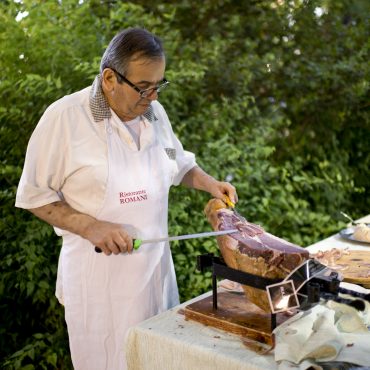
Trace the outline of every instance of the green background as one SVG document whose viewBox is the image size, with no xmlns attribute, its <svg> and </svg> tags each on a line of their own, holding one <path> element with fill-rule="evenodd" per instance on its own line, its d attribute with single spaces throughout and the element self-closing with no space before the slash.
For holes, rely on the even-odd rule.
<svg viewBox="0 0 370 370">
<path fill-rule="evenodd" d="M 369 2 L 344 0 L 239 1 L 225 0 L 205 1 L 191 0 L 169 1 L 2 1 L 0 5 L 0 146 L 1 153 L 0 296 L 0 358 L 2 369 L 71 369 L 63 310 L 54 296 L 57 261 L 61 243 L 50 227 L 27 212 L 14 207 L 15 194 L 22 168 L 28 139 L 46 107 L 60 97 L 90 85 L 97 72 L 101 55 L 111 38 L 121 29 L 133 26 L 145 27 L 163 39 L 167 56 L 166 78 L 172 83 L 160 98 L 185 149 L 195 152 L 199 164 L 208 172 L 219 179 L 231 181 L 237 188 L 240 200 L 237 208 L 249 221 L 262 225 L 267 231 L 305 247 L 340 230 L 347 222 L 339 212 L 345 212 L 356 218 L 370 213 L 369 187 L 370 183 L 369 62 Z M 207 252 L 218 253 L 215 240 L 208 239 L 171 243 L 182 302 L 210 289 L 210 275 L 195 272 L 195 255 Z M 171 190 L 169 222 L 170 233 L 175 235 L 204 231 L 210 228 L 202 211 L 209 198 L 207 194 L 177 186 Z"/>
</svg>

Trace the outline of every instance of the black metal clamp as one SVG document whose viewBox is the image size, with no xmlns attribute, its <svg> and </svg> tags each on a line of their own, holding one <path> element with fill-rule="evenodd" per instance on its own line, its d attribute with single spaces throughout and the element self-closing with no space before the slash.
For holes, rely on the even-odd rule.
<svg viewBox="0 0 370 370">
<path fill-rule="evenodd" d="M 207 254 L 197 256 L 197 269 L 203 273 L 206 269 L 212 269 L 212 287 L 213 309 L 217 311 L 217 277 L 225 278 L 238 283 L 262 290 L 265 290 L 267 285 L 275 284 L 282 281 L 281 279 L 273 279 L 262 277 L 228 267 L 220 257 L 216 257 L 211 253 Z M 271 312 L 271 330 L 275 329 L 276 325 L 276 314 Z"/>
</svg>

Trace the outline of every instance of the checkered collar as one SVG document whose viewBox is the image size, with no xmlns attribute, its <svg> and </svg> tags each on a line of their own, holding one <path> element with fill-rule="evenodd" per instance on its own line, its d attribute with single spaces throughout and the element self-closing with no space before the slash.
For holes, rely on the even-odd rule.
<svg viewBox="0 0 370 370">
<path fill-rule="evenodd" d="M 92 85 L 89 98 L 89 103 L 92 114 L 95 122 L 100 122 L 106 118 L 110 118 L 112 114 L 111 115 L 110 107 L 104 95 L 101 84 L 101 76 L 97 75 Z M 152 105 L 150 105 L 146 112 L 142 115 L 146 118 L 151 122 L 158 120 L 154 113 Z"/>
</svg>

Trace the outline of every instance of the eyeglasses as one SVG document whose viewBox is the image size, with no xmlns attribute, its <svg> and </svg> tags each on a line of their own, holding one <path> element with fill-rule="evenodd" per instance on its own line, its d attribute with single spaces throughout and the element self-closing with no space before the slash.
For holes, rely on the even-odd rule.
<svg viewBox="0 0 370 370">
<path fill-rule="evenodd" d="M 111 70 L 122 80 L 140 94 L 140 97 L 143 98 L 149 97 L 155 91 L 158 93 L 168 86 L 170 82 L 168 81 L 164 78 L 161 83 L 157 86 L 152 88 L 144 89 L 143 90 L 138 87 L 130 81 L 124 76 L 120 73 L 114 69 L 110 67 Z"/>
</svg>

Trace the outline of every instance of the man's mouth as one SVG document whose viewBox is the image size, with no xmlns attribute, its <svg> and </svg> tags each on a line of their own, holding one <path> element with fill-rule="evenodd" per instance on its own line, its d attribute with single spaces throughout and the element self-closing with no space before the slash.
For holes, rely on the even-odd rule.
<svg viewBox="0 0 370 370">
<path fill-rule="evenodd" d="M 147 99 L 143 98 L 142 98 L 138 101 L 137 105 L 142 106 L 149 107 L 149 106 L 151 103 L 151 101 Z"/>
<path fill-rule="evenodd" d="M 142 103 L 137 105 L 140 107 L 147 108 L 148 108 L 150 104 L 151 103 Z"/>
</svg>

